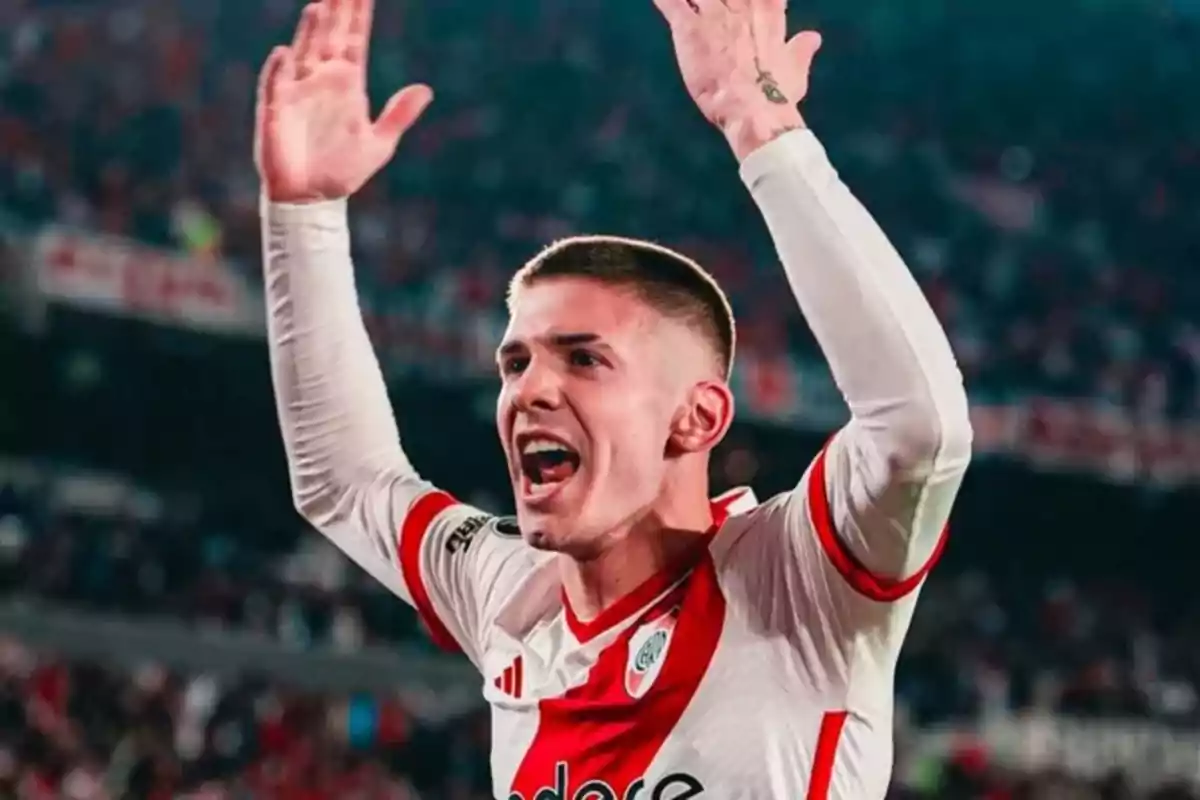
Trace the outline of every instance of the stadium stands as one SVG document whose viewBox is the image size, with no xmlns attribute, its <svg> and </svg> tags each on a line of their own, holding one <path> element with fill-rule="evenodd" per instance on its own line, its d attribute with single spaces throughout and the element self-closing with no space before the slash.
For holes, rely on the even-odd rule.
<svg viewBox="0 0 1200 800">
<path fill-rule="evenodd" d="M 1196 798 L 1200 683 L 1193 576 L 1200 467 L 1200 283 L 1196 279 L 1200 103 L 1195 103 L 1200 19 L 1186 2 L 946 3 L 814 0 L 793 10 L 827 34 L 808 117 L 917 272 L 951 335 L 985 425 L 977 425 L 983 446 L 1050 470 L 983 458 L 963 490 L 950 552 L 926 591 L 897 680 L 902 706 L 896 800 Z M 262 348 L 251 335 L 258 266 L 257 187 L 248 154 L 255 66 L 294 19 L 295 1 L 30 0 L 0 7 L 0 275 L 4 288 L 0 359 L 16 390 L 0 390 L 0 452 L 21 457 L 0 463 L 0 607 L 42 608 L 256 634 L 296 653 L 422 642 L 412 615 L 300 527 L 289 507 Z M 395 380 L 407 448 L 429 477 L 485 507 L 503 509 L 506 490 L 484 412 L 490 387 L 482 377 L 508 271 L 549 239 L 575 231 L 610 230 L 668 240 L 710 264 L 733 291 L 745 350 L 742 409 L 801 430 L 739 426 L 714 475 L 718 485 L 753 481 L 762 493 L 784 489 L 835 419 L 827 377 L 796 368 L 816 357 L 727 155 L 687 106 L 651 5 L 515 0 L 499 5 L 446 0 L 381 4 L 373 83 L 381 93 L 412 79 L 430 80 L 440 97 L 393 167 L 353 204 L 360 279 L 373 333 Z M 296 687 L 271 674 L 220 679 L 187 666 L 73 660 L 34 640 L 0 644 L 0 794 L 28 797 L 486 798 L 486 719 L 422 722 L 394 696 Z M 47 304 L 44 270 L 91 260 L 153 268 L 156 288 L 90 278 L 89 295 Z M 1042 756 L 1000 745 L 1014 737 L 1042 743 Z"/>
<path fill-rule="evenodd" d="M 102 800 L 125 797 L 152 800 L 258 797 L 315 800 L 358 798 L 365 800 L 417 800 L 422 797 L 487 798 L 486 717 L 468 716 L 448 725 L 424 726 L 397 699 L 360 693 L 336 695 L 297 690 L 251 678 L 224 682 L 203 674 L 179 674 L 151 661 L 132 671 L 48 658 L 15 641 L 0 639 L 0 790 L 5 796 L 44 800 Z"/>
<path fill-rule="evenodd" d="M 1197 599 L 1182 601 L 1163 587 L 1152 593 L 1137 574 L 1122 582 L 1098 578 L 1074 580 L 1029 572 L 1023 575 L 979 570 L 936 572 L 925 592 L 906 650 L 897 691 L 916 723 L 927 725 L 975 717 L 988 712 L 1045 710 L 1087 717 L 1151 718 L 1175 725 L 1200 725 L 1200 665 L 1193 656 Z M 202 517 L 189 522 L 136 519 L 127 508 L 51 508 L 48 493 L 22 496 L 10 492 L 0 511 L 6 556 L 0 575 L 2 595 L 67 607 L 150 619 L 173 618 L 200 630 L 241 630 L 272 638 L 297 649 L 324 648 L 352 652 L 375 644 L 424 642 L 414 615 L 316 535 L 275 537 L 273 549 L 256 544 L 256 534 L 215 524 Z"/>
<path fill-rule="evenodd" d="M 150 661 L 131 671 L 49 657 L 12 640 L 0 640 L 0 789 L 7 796 L 45 800 L 107 800 L 111 798 L 218 800 L 251 797 L 327 800 L 358 797 L 367 800 L 417 800 L 424 797 L 481 800 L 489 796 L 486 763 L 488 721 L 486 715 L 469 715 L 447 724 L 421 725 L 394 699 L 363 694 L 341 695 L 301 691 L 255 679 L 222 682 L 202 674 L 182 674 Z M 899 735 L 899 762 L 908 779 L 898 783 L 888 800 L 1059 800 L 1066 798 L 1105 800 L 1193 800 L 1197 796 L 1182 785 L 1167 784 L 1140 795 L 1118 774 L 1103 774 L 1095 780 L 1072 778 L 1059 768 L 1023 774 L 993 763 L 982 749 L 966 741 L 952 746 L 948 759 L 924 760 L 908 751 L 909 739 Z"/>
<path fill-rule="evenodd" d="M 1196 412 L 1200 298 L 1180 265 L 1196 257 L 1197 240 L 1188 219 L 1195 202 L 1200 117 L 1193 93 L 1197 22 L 1183 11 L 1114 9 L 1076 1 L 1050 15 L 1030 1 L 948 12 L 931 3 L 914 18 L 872 0 L 849 11 L 832 2 L 812 2 L 797 13 L 828 32 L 809 115 L 844 172 L 918 271 L 951 334 L 975 396 L 1008 398 L 1029 391 L 1097 400 L 1153 415 Z M 383 92 L 417 77 L 438 86 L 437 111 L 405 146 L 405 157 L 355 203 L 356 242 L 373 309 L 385 318 L 417 302 L 496 307 L 507 272 L 554 236 L 577 231 L 610 230 L 665 239 L 704 259 L 735 292 L 746 348 L 813 350 L 774 268 L 768 243 L 738 185 L 724 144 L 694 120 L 649 3 L 612 16 L 601 2 L 476 4 L 384 4 L 372 86 Z M 255 272 L 257 186 L 249 160 L 250 113 L 256 65 L 292 19 L 293 3 L 119 1 L 110 3 L 36 2 L 12 24 L 0 122 L 5 154 L 0 181 L 7 211 L 27 221 L 76 224 L 207 255 L 224 254 Z"/>
</svg>

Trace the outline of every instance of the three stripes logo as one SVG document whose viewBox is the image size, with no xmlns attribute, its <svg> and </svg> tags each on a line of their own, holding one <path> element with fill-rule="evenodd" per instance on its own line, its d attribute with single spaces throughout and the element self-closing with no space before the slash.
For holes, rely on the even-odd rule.
<svg viewBox="0 0 1200 800">
<path fill-rule="evenodd" d="M 515 699 L 521 699 L 523 688 L 523 660 L 521 656 L 517 656 L 514 660 L 502 673 L 493 680 L 493 685 L 503 693 Z"/>
</svg>

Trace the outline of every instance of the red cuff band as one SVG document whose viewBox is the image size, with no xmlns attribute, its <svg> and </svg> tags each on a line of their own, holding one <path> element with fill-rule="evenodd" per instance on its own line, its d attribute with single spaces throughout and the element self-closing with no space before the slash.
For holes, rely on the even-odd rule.
<svg viewBox="0 0 1200 800">
<path fill-rule="evenodd" d="M 916 573 L 905 579 L 893 579 L 876 575 L 855 556 L 838 534 L 828 498 L 825 465 L 828 448 L 827 444 L 815 459 L 809 478 L 808 499 L 812 521 L 822 548 L 833 565 L 849 585 L 860 594 L 876 602 L 886 603 L 900 600 L 918 587 L 941 556 L 948 536 L 948 526 L 943 529 L 936 547 L 927 561 Z"/>
</svg>

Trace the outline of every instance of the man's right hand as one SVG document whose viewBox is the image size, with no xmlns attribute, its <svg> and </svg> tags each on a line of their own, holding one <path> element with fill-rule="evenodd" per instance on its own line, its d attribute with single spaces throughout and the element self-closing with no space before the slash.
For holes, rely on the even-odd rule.
<svg viewBox="0 0 1200 800">
<path fill-rule="evenodd" d="M 304 203 L 350 196 L 390 160 L 401 138 L 433 99 L 431 88 L 412 84 L 393 95 L 377 120 L 371 121 L 366 86 L 366 68 L 374 0 L 319 0 L 306 6 L 291 45 L 274 48 L 260 75 L 256 114 L 255 159 L 268 198 L 275 202 Z"/>
</svg>

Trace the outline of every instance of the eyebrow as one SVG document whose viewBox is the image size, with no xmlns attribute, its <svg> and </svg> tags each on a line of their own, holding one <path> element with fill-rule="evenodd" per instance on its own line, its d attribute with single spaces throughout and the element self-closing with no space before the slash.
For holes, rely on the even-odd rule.
<svg viewBox="0 0 1200 800">
<path fill-rule="evenodd" d="M 601 343 L 601 335 L 591 332 L 556 333 L 544 338 L 548 343 L 557 348 L 566 348 L 583 344 L 590 344 Z M 502 344 L 497 351 L 497 358 L 501 359 L 526 350 L 528 346 L 521 340 L 512 340 Z"/>
</svg>

